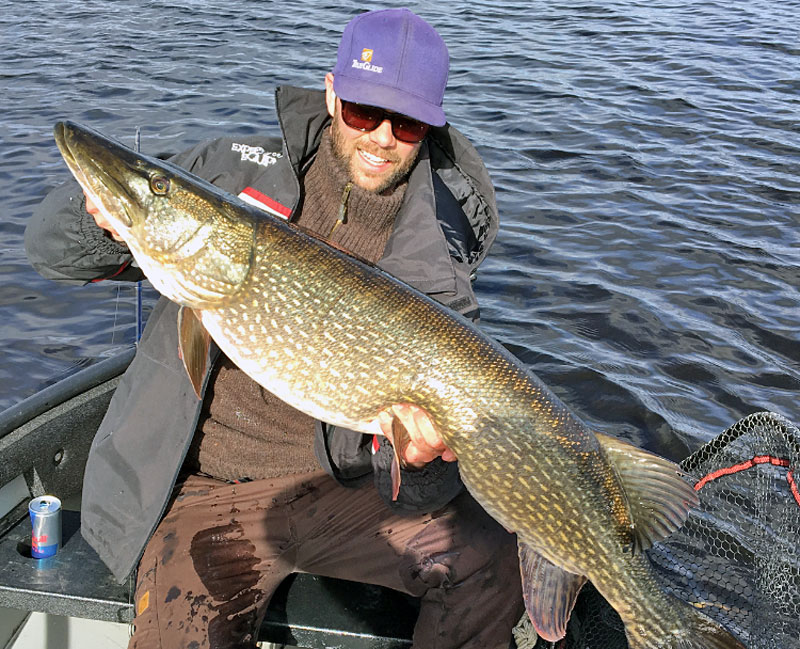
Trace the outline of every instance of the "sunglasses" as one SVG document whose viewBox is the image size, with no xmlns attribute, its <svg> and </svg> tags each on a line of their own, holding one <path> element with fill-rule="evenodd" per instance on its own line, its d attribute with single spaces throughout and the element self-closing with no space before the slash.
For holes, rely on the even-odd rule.
<svg viewBox="0 0 800 649">
<path fill-rule="evenodd" d="M 386 119 L 390 120 L 392 132 L 396 139 L 408 143 L 415 144 L 421 142 L 425 137 L 429 129 L 429 125 L 398 113 L 394 113 L 380 108 L 341 100 L 341 113 L 344 123 L 349 127 L 366 132 L 371 132 L 380 126 Z"/>
</svg>

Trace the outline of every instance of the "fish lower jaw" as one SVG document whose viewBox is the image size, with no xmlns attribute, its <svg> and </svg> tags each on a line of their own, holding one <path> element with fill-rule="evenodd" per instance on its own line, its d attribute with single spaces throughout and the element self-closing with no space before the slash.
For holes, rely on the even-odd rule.
<svg viewBox="0 0 800 649">
<path fill-rule="evenodd" d="M 184 286 L 166 284 L 152 278 L 152 276 L 148 276 L 154 287 L 159 293 L 179 305 L 197 309 L 207 305 L 209 301 L 207 296 L 198 296 L 195 292 L 187 290 Z"/>
<path fill-rule="evenodd" d="M 209 290 L 208 285 L 196 284 L 192 282 L 176 280 L 169 272 L 165 272 L 158 268 L 150 269 L 143 267 L 142 269 L 155 289 L 162 295 L 182 306 L 195 309 L 207 309 L 217 307 L 229 296 L 225 292 Z"/>
</svg>

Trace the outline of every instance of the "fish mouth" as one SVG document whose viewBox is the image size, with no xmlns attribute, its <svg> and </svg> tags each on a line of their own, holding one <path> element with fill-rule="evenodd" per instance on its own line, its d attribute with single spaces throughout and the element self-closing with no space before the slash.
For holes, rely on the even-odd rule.
<svg viewBox="0 0 800 649">
<path fill-rule="evenodd" d="M 108 138 L 92 130 L 67 121 L 57 122 L 54 128 L 54 139 L 68 167 L 86 194 L 111 223 L 126 230 L 133 225 L 132 215 L 137 202 L 128 185 L 116 179 L 129 177 L 133 172 L 132 161 L 127 161 L 126 149 Z"/>
</svg>

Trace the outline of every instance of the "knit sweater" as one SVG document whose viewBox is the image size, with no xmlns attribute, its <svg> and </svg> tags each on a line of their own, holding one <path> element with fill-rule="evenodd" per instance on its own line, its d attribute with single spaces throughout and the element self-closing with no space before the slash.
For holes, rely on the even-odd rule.
<svg viewBox="0 0 800 649">
<path fill-rule="evenodd" d="M 313 450 L 314 436 L 314 420 L 278 399 L 247 376 L 227 358 L 223 356 L 211 375 L 199 423 L 185 465 L 188 470 L 199 471 L 220 479 L 228 480 L 268 478 L 320 469 Z M 352 183 L 345 165 L 334 153 L 330 136 L 325 132 L 317 156 L 303 178 L 303 201 L 291 219 L 305 229 L 343 249 L 373 263 L 381 258 L 405 193 L 406 182 L 399 184 L 391 192 L 379 195 L 363 189 Z"/>
</svg>

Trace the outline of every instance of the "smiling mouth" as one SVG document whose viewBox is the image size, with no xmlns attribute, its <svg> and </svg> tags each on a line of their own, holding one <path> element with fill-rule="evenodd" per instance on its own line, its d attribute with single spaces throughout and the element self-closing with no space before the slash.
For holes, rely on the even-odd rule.
<svg viewBox="0 0 800 649">
<path fill-rule="evenodd" d="M 391 164 L 393 161 L 389 159 L 376 155 L 367 151 L 363 149 L 359 148 L 358 152 L 361 158 L 369 165 L 373 167 L 382 167 Z"/>
</svg>

